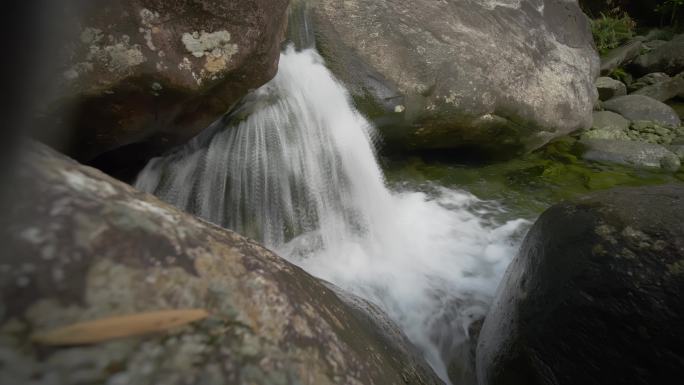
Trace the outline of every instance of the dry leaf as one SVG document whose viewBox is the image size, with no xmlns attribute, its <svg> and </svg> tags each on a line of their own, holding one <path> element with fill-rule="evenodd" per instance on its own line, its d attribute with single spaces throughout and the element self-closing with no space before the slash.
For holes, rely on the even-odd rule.
<svg viewBox="0 0 684 385">
<path fill-rule="evenodd" d="M 91 344 L 98 343 L 115 339 L 163 331 L 203 319 L 209 316 L 208 312 L 203 309 L 183 309 L 181 310 L 167 310 L 104 318 L 96 320 L 76 323 L 45 332 L 38 332 L 31 336 L 32 341 L 40 344 L 57 346 Z"/>
</svg>

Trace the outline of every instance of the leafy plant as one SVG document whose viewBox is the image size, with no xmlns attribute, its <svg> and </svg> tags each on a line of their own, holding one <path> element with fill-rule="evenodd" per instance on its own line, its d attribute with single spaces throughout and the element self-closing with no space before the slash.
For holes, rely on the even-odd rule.
<svg viewBox="0 0 684 385">
<path fill-rule="evenodd" d="M 601 17 L 592 21 L 592 31 L 597 48 L 602 55 L 612 49 L 616 48 L 633 37 L 636 24 L 634 20 L 627 14 L 616 9 L 607 14 L 601 14 Z M 674 0 L 677 1 L 684 1 L 684 0 Z"/>
</svg>

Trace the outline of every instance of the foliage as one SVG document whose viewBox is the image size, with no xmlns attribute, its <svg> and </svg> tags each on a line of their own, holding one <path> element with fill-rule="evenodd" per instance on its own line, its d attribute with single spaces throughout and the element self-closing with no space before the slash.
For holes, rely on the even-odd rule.
<svg viewBox="0 0 684 385">
<path fill-rule="evenodd" d="M 601 17 L 592 21 L 592 31 L 598 51 L 603 54 L 612 49 L 616 48 L 633 37 L 636 24 L 632 18 L 627 13 L 622 13 L 618 10 L 614 10 L 607 14 L 601 14 Z"/>
<path fill-rule="evenodd" d="M 620 67 L 618 67 L 611 72 L 609 76 L 610 77 L 614 79 L 618 80 L 627 85 L 631 84 L 633 80 L 632 75 L 627 72 L 624 68 Z"/>
</svg>

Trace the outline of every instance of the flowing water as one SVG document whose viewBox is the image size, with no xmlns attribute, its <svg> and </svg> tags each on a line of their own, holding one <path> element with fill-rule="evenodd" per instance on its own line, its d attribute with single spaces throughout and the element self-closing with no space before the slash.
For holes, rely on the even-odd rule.
<svg viewBox="0 0 684 385">
<path fill-rule="evenodd" d="M 136 186 L 203 218 L 259 240 L 282 256 L 313 274 L 378 304 L 400 325 L 410 339 L 422 350 L 437 373 L 446 381 L 448 364 L 467 345 L 471 324 L 483 316 L 503 271 L 514 254 L 517 241 L 528 222 L 521 220 L 497 223 L 495 213 L 504 209 L 493 202 L 485 202 L 466 192 L 426 184 L 422 192 L 387 186 L 374 151 L 372 126 L 353 108 L 348 92 L 334 79 L 315 50 L 296 51 L 291 48 L 282 54 L 278 74 L 271 82 L 251 94 L 240 108 L 224 121 L 218 122 L 186 146 L 164 157 L 152 160 L 137 178 Z"/>
</svg>

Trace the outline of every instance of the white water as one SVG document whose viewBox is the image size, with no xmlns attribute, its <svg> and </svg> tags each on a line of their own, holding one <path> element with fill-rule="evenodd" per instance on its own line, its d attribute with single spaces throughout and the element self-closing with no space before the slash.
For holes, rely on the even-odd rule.
<svg viewBox="0 0 684 385">
<path fill-rule="evenodd" d="M 247 103 L 232 118 L 240 122 L 226 126 L 219 123 L 184 148 L 169 156 L 152 160 L 139 176 L 135 186 L 199 216 L 257 239 L 311 273 L 378 304 L 400 325 L 411 340 L 422 349 L 438 374 L 446 380 L 445 360 L 468 339 L 468 327 L 472 321 L 482 317 L 504 270 L 514 253 L 513 237 L 526 223 L 520 220 L 499 224 L 484 219 L 487 213 L 500 209 L 465 192 L 434 187 L 431 193 L 389 191 L 373 150 L 373 128 L 352 106 L 347 92 L 332 76 L 314 51 L 295 52 L 291 49 L 282 55 L 278 74 L 274 80 L 253 93 Z"/>
</svg>

